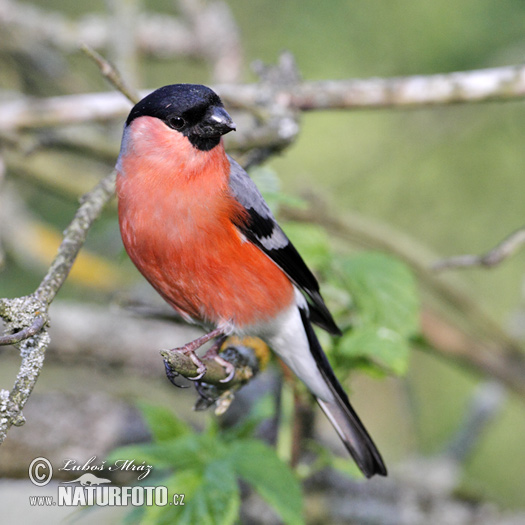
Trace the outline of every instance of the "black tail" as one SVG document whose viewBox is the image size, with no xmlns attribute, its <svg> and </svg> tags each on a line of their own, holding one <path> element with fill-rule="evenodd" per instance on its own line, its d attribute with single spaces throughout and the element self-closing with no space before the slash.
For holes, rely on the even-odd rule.
<svg viewBox="0 0 525 525">
<path fill-rule="evenodd" d="M 333 400 L 325 401 L 317 398 L 317 402 L 332 424 L 349 452 L 364 475 L 369 478 L 376 474 L 387 476 L 387 471 L 379 452 L 358 416 L 350 404 L 348 397 L 336 377 L 324 353 L 312 327 L 306 311 L 300 309 L 302 319 L 313 356 L 322 375 L 333 395 Z"/>
</svg>

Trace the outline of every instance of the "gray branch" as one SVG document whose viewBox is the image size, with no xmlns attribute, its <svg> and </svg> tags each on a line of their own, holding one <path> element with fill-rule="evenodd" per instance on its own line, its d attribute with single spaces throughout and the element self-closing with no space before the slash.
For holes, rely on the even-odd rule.
<svg viewBox="0 0 525 525">
<path fill-rule="evenodd" d="M 437 261 L 432 265 L 432 269 L 436 271 L 441 271 L 455 268 L 480 267 L 484 267 L 488 268 L 496 266 L 511 256 L 525 244 L 525 227 L 512 233 L 500 243 L 492 249 L 486 253 L 481 255 L 477 255 L 469 254 L 451 257 Z"/>
<path fill-rule="evenodd" d="M 391 78 L 352 79 L 335 81 L 303 82 L 299 81 L 280 86 L 272 82 L 249 84 L 219 84 L 214 87 L 229 108 L 248 110 L 259 115 L 264 115 L 265 108 L 277 105 L 292 111 L 333 110 L 349 110 L 377 108 L 414 107 L 412 108 L 459 103 L 468 103 L 520 99 L 525 97 L 525 65 L 516 65 L 496 68 L 423 76 L 414 76 Z M 79 95 L 72 95 L 42 99 L 24 98 L 0 104 L 0 131 L 4 132 L 46 126 L 53 126 L 92 121 L 105 121 L 124 117 L 129 110 L 129 104 L 116 92 Z M 152 90 L 141 91 L 142 97 Z"/>
<path fill-rule="evenodd" d="M 33 294 L 20 298 L 0 300 L 0 316 L 5 321 L 8 334 L 2 337 L 0 344 L 17 344 L 22 358 L 22 363 L 13 387 L 10 391 L 0 390 L 0 444 L 4 441 L 9 428 L 13 425 L 17 426 L 24 423 L 22 411 L 35 385 L 42 367 L 46 351 L 50 341 L 48 330 L 48 308 L 67 277 L 77 255 L 84 243 L 89 229 L 113 194 L 114 190 L 115 174 L 112 173 L 101 181 L 94 189 L 82 198 L 82 203 L 76 213 L 74 218 L 64 233 L 64 237 L 53 262 L 38 288 Z"/>
</svg>

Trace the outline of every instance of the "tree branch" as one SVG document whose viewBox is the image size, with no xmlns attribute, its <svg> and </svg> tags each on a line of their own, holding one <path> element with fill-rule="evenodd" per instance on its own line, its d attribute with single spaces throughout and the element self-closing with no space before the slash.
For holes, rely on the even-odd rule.
<svg viewBox="0 0 525 525">
<path fill-rule="evenodd" d="M 22 410 L 33 389 L 43 364 L 44 356 L 49 343 L 49 336 L 45 326 L 48 322 L 47 313 L 48 308 L 66 279 L 77 255 L 84 243 L 91 226 L 114 194 L 115 172 L 102 179 L 94 189 L 83 197 L 74 218 L 64 233 L 64 237 L 54 260 L 36 291 L 30 296 L 11 300 L 7 299 L 0 300 L 0 316 L 6 321 L 7 329 L 15 333 L 3 337 L 4 344 L 16 343 L 20 345 L 21 352 L 24 359 L 14 386 L 11 392 L 2 391 L 3 402 L 0 406 L 0 444 L 4 440 L 9 427 L 23 422 Z M 225 392 L 212 383 L 218 371 L 211 362 L 208 382 L 217 390 L 213 396 L 208 395 L 207 402 L 211 399 L 218 403 L 218 410 L 226 410 L 233 397 L 233 391 L 237 389 L 255 373 L 255 369 L 239 360 L 239 368 L 232 383 Z M 87 50 L 88 55 L 95 60 L 105 76 L 127 97 L 136 100 L 136 96 L 126 87 L 119 74 L 106 60 L 91 50 Z M 292 73 L 295 79 L 295 65 L 292 61 L 280 64 L 283 82 L 288 78 L 287 73 Z M 295 133 L 281 134 L 283 143 L 290 143 L 298 129 L 296 125 Z M 281 118 L 279 107 L 268 120 Z M 171 352 L 167 357 L 168 362 L 176 358 Z M 177 362 L 173 367 L 177 373 L 177 367 L 185 364 Z M 239 352 L 232 357 L 237 361 Z M 285 118 L 294 118 L 286 114 Z"/>
<path fill-rule="evenodd" d="M 295 92 L 290 94 L 290 105 L 302 110 L 402 107 L 421 107 L 437 105 L 507 100 L 525 97 L 525 65 L 516 65 L 495 68 L 438 74 L 425 76 L 420 75 L 385 79 L 378 78 L 335 81 L 325 81 L 305 83 Z"/>
<path fill-rule="evenodd" d="M 82 203 L 69 226 L 64 233 L 64 237 L 57 254 L 42 282 L 34 293 L 26 297 L 0 300 L 0 315 L 6 323 L 7 329 L 16 332 L 12 335 L 4 336 L 2 344 L 11 344 L 18 343 L 23 361 L 11 393 L 3 389 L 0 404 L 0 445 L 4 440 L 11 425 L 19 425 L 23 423 L 22 411 L 35 385 L 42 367 L 46 350 L 50 341 L 46 325 L 48 321 L 47 310 L 68 275 L 77 255 L 84 243 L 89 229 L 113 194 L 114 190 L 115 174 L 112 173 L 101 181 L 94 189 L 82 198 Z"/>
<path fill-rule="evenodd" d="M 464 268 L 476 266 L 489 268 L 499 264 L 514 254 L 520 248 L 525 244 L 525 227 L 512 233 L 500 243 L 488 252 L 481 255 L 461 255 L 436 261 L 431 267 L 435 271 L 440 271 L 457 268 Z"/>
<path fill-rule="evenodd" d="M 354 79 L 334 81 L 300 82 L 285 86 L 277 86 L 270 83 L 243 84 L 219 84 L 214 87 L 229 108 L 248 110 L 259 113 L 267 107 L 275 104 L 293 111 L 369 109 L 373 108 L 420 107 L 458 103 L 517 100 L 525 97 L 525 66 L 518 65 L 487 69 L 449 73 L 437 75 L 388 78 Z M 0 104 L 0 132 L 92 121 L 106 121 L 123 117 L 129 110 L 129 106 L 117 92 L 80 95 L 72 95 L 42 99 L 21 99 Z M 140 91 L 143 97 L 152 90 Z"/>
</svg>

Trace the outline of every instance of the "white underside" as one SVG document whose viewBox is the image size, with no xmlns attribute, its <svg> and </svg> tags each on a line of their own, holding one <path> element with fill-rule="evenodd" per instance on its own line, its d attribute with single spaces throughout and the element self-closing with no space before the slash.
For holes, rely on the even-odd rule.
<svg viewBox="0 0 525 525">
<path fill-rule="evenodd" d="M 268 343 L 272 349 L 285 363 L 306 385 L 315 396 L 327 401 L 333 401 L 333 395 L 322 376 L 312 355 L 297 303 L 306 305 L 304 298 L 301 293 L 296 291 L 297 302 L 271 322 L 255 327 L 251 327 L 249 331 L 250 335 L 258 335 Z"/>
</svg>

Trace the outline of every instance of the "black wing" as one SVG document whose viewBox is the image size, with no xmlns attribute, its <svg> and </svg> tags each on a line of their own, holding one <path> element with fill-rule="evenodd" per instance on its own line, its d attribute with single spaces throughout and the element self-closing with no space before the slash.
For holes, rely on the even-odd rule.
<svg viewBox="0 0 525 525">
<path fill-rule="evenodd" d="M 311 321 L 334 335 L 342 335 L 325 304 L 320 292 L 318 282 L 286 235 L 275 220 L 271 211 L 255 184 L 245 171 L 235 160 L 228 156 L 231 166 L 229 186 L 232 193 L 235 197 L 246 209 L 248 216 L 248 220 L 239 220 L 236 225 L 245 237 L 258 247 L 275 262 L 306 295 L 309 300 Z"/>
</svg>

